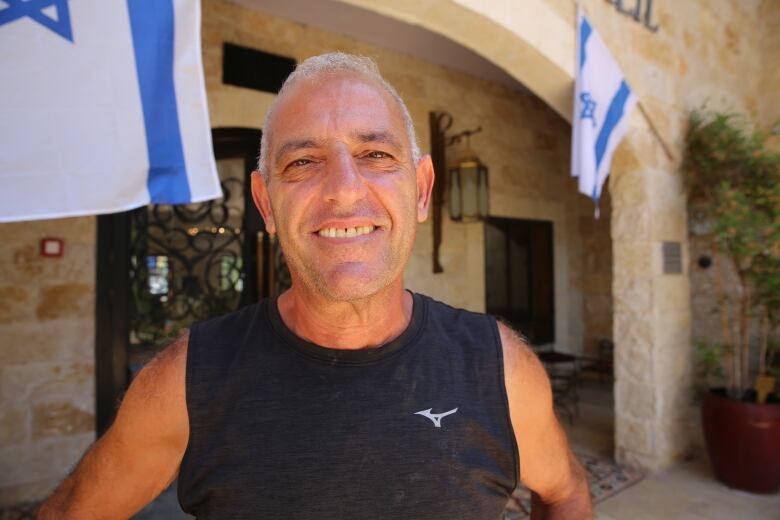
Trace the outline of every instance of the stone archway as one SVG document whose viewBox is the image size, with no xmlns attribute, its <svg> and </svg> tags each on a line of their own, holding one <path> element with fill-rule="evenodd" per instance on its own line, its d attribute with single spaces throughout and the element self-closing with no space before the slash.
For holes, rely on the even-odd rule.
<svg viewBox="0 0 780 520">
<path fill-rule="evenodd" d="M 613 281 L 615 360 L 615 444 L 617 460 L 653 471 L 662 469 L 685 455 L 689 445 L 690 315 L 689 281 L 687 275 L 662 275 L 661 245 L 663 241 L 679 241 L 687 251 L 686 206 L 679 177 L 668 173 L 675 170 L 674 162 L 664 157 L 645 120 L 635 111 L 629 132 L 615 157 L 609 184 L 612 200 Z M 521 12 L 512 1 L 444 0 L 423 3 L 416 0 L 338 0 L 354 6 L 423 28 L 451 39 L 497 65 L 534 93 L 565 119 L 570 122 L 575 37 L 573 4 L 570 14 L 563 13 L 547 0 L 525 0 Z"/>
</svg>

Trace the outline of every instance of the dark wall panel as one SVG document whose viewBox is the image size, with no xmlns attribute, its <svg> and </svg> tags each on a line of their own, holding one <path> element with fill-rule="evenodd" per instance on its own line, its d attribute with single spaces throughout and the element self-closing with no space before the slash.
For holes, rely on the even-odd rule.
<svg viewBox="0 0 780 520">
<path fill-rule="evenodd" d="M 223 83 L 272 93 L 277 93 L 288 76 L 295 68 L 296 63 L 294 59 L 228 43 L 223 45 Z"/>
</svg>

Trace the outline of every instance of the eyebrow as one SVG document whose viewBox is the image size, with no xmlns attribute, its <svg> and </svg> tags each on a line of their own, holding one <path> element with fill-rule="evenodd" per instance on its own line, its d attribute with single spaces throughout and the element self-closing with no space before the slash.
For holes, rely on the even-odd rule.
<svg viewBox="0 0 780 520">
<path fill-rule="evenodd" d="M 295 140 L 290 140 L 281 145 L 275 155 L 275 162 L 278 163 L 285 155 L 298 150 L 310 148 L 315 148 L 321 145 L 321 143 L 313 139 L 293 139 Z"/>
<path fill-rule="evenodd" d="M 397 149 L 403 148 L 400 142 L 392 133 L 384 131 L 371 131 L 367 132 L 357 131 L 352 133 L 351 137 L 356 140 L 364 144 L 367 143 L 378 143 L 387 144 Z"/>
</svg>

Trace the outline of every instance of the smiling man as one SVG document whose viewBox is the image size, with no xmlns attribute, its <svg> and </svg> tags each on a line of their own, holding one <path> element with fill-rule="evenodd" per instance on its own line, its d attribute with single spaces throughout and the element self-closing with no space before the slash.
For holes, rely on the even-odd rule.
<svg viewBox="0 0 780 520">
<path fill-rule="evenodd" d="M 292 277 L 291 290 L 227 316 L 199 324 L 147 366 L 131 385 L 114 423 L 40 511 L 43 518 L 116 518 L 129 516 L 160 493 L 178 474 L 180 502 L 184 510 L 200 518 L 359 519 L 497 519 L 520 478 L 534 492 L 532 518 L 582 519 L 592 516 L 587 482 L 553 413 L 550 385 L 542 366 L 517 334 L 488 316 L 456 309 L 404 289 L 403 272 L 413 246 L 417 224 L 426 220 L 434 176 L 429 156 L 420 156 L 410 115 L 395 90 L 382 79 L 373 61 L 336 52 L 307 59 L 288 79 L 266 118 L 258 171 L 253 176 L 252 193 L 269 232 L 278 234 Z"/>
</svg>

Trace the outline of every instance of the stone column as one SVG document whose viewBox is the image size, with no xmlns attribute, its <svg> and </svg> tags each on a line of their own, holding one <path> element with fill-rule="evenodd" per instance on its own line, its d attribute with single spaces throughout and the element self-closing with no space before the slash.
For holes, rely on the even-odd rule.
<svg viewBox="0 0 780 520">
<path fill-rule="evenodd" d="M 690 378 L 690 310 L 685 199 L 677 167 L 661 155 L 651 133 L 633 127 L 615 157 L 610 183 L 613 205 L 612 221 L 615 364 L 615 449 L 617 461 L 651 471 L 657 471 L 682 458 L 689 448 Z M 663 241 L 681 242 L 683 250 L 683 274 L 663 274 L 662 245 Z"/>
</svg>

